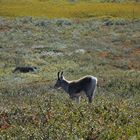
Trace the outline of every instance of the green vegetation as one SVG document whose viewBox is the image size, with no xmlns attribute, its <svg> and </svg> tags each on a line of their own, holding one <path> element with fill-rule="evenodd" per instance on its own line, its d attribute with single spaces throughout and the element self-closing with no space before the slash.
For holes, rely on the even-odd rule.
<svg viewBox="0 0 140 140">
<path fill-rule="evenodd" d="M 115 19 L 105 18 L 99 19 L 95 18 L 87 19 L 50 19 L 18 18 L 12 19 L 0 18 L 0 103 L 0 139 L 9 139 L 13 140 L 18 139 L 40 139 L 44 139 L 85 140 L 117 140 L 140 139 L 140 73 L 140 50 L 139 46 L 140 20 L 135 20 L 131 21 L 122 19 Z M 98 79 L 99 83 L 93 103 L 89 105 L 87 102 L 86 98 L 83 98 L 80 104 L 70 100 L 67 94 L 62 90 L 55 90 L 53 87 L 59 70 L 63 70 L 67 79 L 76 79 L 88 74 L 95 75 Z M 39 70 L 34 73 L 11 73 L 16 66 L 36 66 Z"/>
</svg>

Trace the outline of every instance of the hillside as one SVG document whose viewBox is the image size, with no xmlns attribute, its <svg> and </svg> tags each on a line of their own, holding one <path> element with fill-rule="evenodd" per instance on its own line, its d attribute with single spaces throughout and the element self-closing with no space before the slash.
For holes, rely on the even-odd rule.
<svg viewBox="0 0 140 140">
<path fill-rule="evenodd" d="M 66 140 L 71 139 L 75 140 L 80 139 L 84 139 L 89 140 L 93 139 L 98 140 L 114 140 L 119 139 L 123 140 L 134 139 L 140 139 L 140 123 L 139 119 L 140 113 L 140 62 L 140 50 L 139 46 L 140 42 L 140 20 L 131 20 L 117 18 L 115 19 L 108 18 L 72 19 L 53 19 L 33 18 L 29 17 L 9 19 L 0 17 L 0 22 L 0 105 L 0 138 L 5 139 L 58 139 L 58 140 L 62 139 Z M 85 75 L 90 74 L 97 77 L 99 83 L 93 103 L 89 105 L 86 98 L 82 99 L 80 104 L 70 100 L 67 94 L 62 90 L 56 90 L 53 87 L 57 78 L 57 72 L 62 69 L 66 78 L 70 80 L 79 78 Z M 37 71 L 33 73 L 14 73 L 12 72 L 16 66 L 37 66 Z"/>
<path fill-rule="evenodd" d="M 124 0 L 112 0 L 112 3 L 111 0 L 87 0 L 89 1 L 81 0 L 77 0 L 73 1 L 69 0 L 60 0 L 56 1 L 48 0 L 19 0 L 21 1 L 15 0 L 1 0 L 0 3 L 0 16 L 13 17 L 18 17 L 16 16 L 22 17 L 26 16 L 39 17 L 58 18 L 87 18 L 100 17 L 98 18 L 105 17 L 112 17 L 114 18 L 119 17 L 123 18 L 130 19 L 140 18 L 140 4 L 139 2 L 135 2 L 131 0 L 130 1 Z"/>
</svg>

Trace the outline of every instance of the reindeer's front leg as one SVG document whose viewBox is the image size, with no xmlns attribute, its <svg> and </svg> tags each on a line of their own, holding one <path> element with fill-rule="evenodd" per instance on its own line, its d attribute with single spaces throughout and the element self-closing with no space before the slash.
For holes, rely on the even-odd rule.
<svg viewBox="0 0 140 140">
<path fill-rule="evenodd" d="M 76 96 L 70 95 L 70 99 L 74 100 L 78 103 L 80 103 L 81 98 L 82 97 L 78 95 Z"/>
<path fill-rule="evenodd" d="M 79 104 L 80 103 L 81 97 L 82 96 L 78 96 L 77 98 L 76 96 L 76 100 Z"/>
</svg>

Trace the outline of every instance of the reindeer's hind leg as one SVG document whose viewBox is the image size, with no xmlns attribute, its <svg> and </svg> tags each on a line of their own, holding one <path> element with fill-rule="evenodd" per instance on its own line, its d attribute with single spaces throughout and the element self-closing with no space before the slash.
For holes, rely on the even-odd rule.
<svg viewBox="0 0 140 140">
<path fill-rule="evenodd" d="M 92 103 L 92 99 L 93 99 L 92 95 L 87 95 L 88 101 L 90 103 Z M 91 93 L 90 92 L 90 94 L 91 94 Z"/>
<path fill-rule="evenodd" d="M 92 91 L 88 91 L 87 93 L 86 91 L 86 95 L 88 99 L 89 104 L 90 103 L 92 103 L 92 95 L 93 95 Z"/>
<path fill-rule="evenodd" d="M 88 99 L 88 102 L 91 103 L 92 103 L 92 99 L 93 101 L 95 91 L 96 85 L 92 87 L 92 89 L 87 92 L 86 95 Z"/>
</svg>

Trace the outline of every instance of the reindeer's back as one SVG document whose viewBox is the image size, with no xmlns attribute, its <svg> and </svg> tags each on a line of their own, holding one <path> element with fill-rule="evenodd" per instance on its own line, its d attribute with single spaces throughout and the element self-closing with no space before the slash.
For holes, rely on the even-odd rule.
<svg viewBox="0 0 140 140">
<path fill-rule="evenodd" d="M 78 80 L 72 81 L 69 86 L 69 88 L 71 91 L 69 92 L 74 92 L 78 93 L 82 91 L 86 91 L 94 84 L 96 84 L 97 78 L 92 76 L 86 76 Z"/>
</svg>

